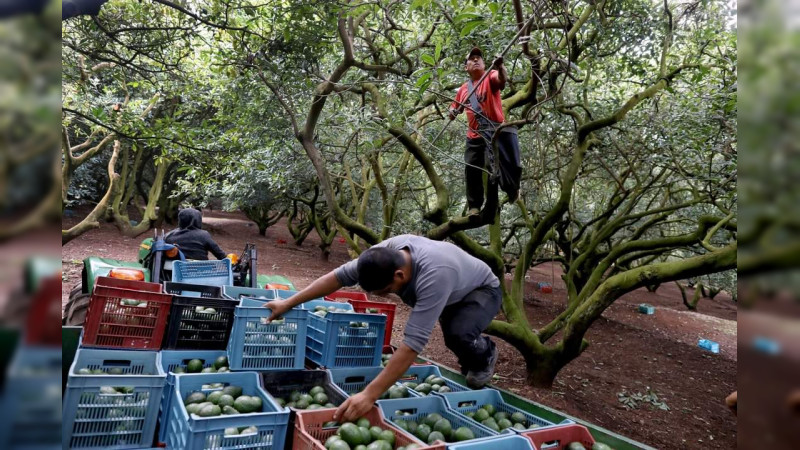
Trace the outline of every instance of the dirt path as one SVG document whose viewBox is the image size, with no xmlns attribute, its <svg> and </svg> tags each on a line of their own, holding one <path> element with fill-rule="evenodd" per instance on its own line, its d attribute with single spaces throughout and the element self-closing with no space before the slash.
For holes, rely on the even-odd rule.
<svg viewBox="0 0 800 450">
<path fill-rule="evenodd" d="M 688 312 L 682 304 L 678 289 L 672 284 L 661 287 L 655 294 L 642 289 L 626 295 L 609 308 L 588 332 L 589 348 L 560 373 L 552 389 L 534 389 L 525 384 L 525 368 L 522 356 L 507 344 L 499 342 L 498 385 L 531 399 L 657 448 L 674 449 L 698 448 L 731 449 L 736 447 L 736 418 L 724 407 L 723 399 L 736 388 L 736 307 L 723 292 L 713 300 L 701 299 L 697 312 Z M 317 235 L 311 234 L 302 247 L 296 247 L 283 223 L 268 229 L 265 237 L 259 236 L 256 227 L 239 214 L 205 212 L 204 222 L 225 251 L 240 252 L 246 241 L 255 243 L 259 251 L 259 273 L 280 274 L 288 277 L 300 288 L 349 259 L 345 245 L 336 239 L 329 261 L 321 261 Z M 113 226 L 104 224 L 62 247 L 65 278 L 61 300 L 66 301 L 70 287 L 80 279 L 80 261 L 90 255 L 129 260 L 135 259 L 139 243 L 145 236 L 134 239 L 121 237 Z M 541 327 L 561 311 L 565 302 L 564 287 L 556 268 L 545 264 L 531 271 L 525 299 L 528 317 L 534 327 Z M 649 389 L 670 409 L 664 410 L 644 404 L 633 410 L 626 410 L 617 398 L 621 392 L 647 394 Z M 446 349 L 438 325 L 423 355 L 451 367 L 456 366 L 455 357 Z M 377 299 L 399 304 L 392 343 L 402 342 L 402 325 L 411 310 L 395 299 Z M 715 355 L 702 351 L 695 345 L 701 336 L 720 342 L 721 354 Z M 532 288 L 535 281 L 555 282 L 553 294 L 544 294 Z M 656 306 L 656 313 L 647 317 L 634 310 L 640 302 Z M 75 219 L 64 219 L 67 226 Z"/>
</svg>

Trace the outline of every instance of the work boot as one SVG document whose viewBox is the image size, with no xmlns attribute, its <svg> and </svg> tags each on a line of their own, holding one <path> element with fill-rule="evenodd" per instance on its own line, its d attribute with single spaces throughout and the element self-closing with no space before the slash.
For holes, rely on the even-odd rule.
<svg viewBox="0 0 800 450">
<path fill-rule="evenodd" d="M 517 190 L 513 192 L 509 194 L 508 193 L 507 203 L 512 204 L 514 204 L 519 198 L 520 196 L 520 192 L 521 191 Z"/>
<path fill-rule="evenodd" d="M 494 374 L 495 367 L 498 357 L 498 351 L 496 345 L 492 345 L 491 354 L 487 366 L 483 369 L 479 371 L 471 370 L 467 373 L 466 378 L 467 385 L 472 389 L 480 389 L 490 382 Z"/>
</svg>

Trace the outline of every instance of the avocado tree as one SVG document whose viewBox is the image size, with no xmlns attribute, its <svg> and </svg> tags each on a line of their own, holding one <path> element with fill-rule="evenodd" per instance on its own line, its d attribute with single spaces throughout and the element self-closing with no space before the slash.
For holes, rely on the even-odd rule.
<svg viewBox="0 0 800 450">
<path fill-rule="evenodd" d="M 330 213 L 353 244 L 356 237 L 371 245 L 402 230 L 422 232 L 433 239 L 450 239 L 488 264 L 501 279 L 510 268 L 511 282 L 504 285 L 503 318 L 494 321 L 488 331 L 512 344 L 525 357 L 531 385 L 549 386 L 559 371 L 589 345 L 584 336 L 591 325 L 617 298 L 637 288 L 733 268 L 736 260 L 735 35 L 726 22 L 727 12 L 721 5 L 694 4 L 675 7 L 644 2 L 482 3 L 463 7 L 417 0 L 411 4 L 389 3 L 320 6 L 310 27 L 329 39 L 337 50 L 307 72 L 318 81 L 310 97 L 303 97 L 303 85 L 291 85 L 262 45 L 249 41 L 250 57 L 243 64 L 273 92 L 291 120 L 292 130 L 314 166 Z M 507 124 L 519 125 L 524 156 L 524 198 L 477 223 L 459 214 L 463 209 L 460 155 L 463 124 L 434 145 L 429 140 L 444 124 L 453 89 L 465 77 L 458 71 L 471 44 L 499 49 L 532 16 L 533 20 L 522 33 L 525 45 L 505 57 L 513 79 L 503 101 Z M 543 259 L 558 261 L 563 266 L 569 301 L 564 311 L 539 330 L 532 327 L 523 308 L 526 270 Z M 391 221 L 395 193 L 418 222 L 403 230 Z M 368 210 L 383 214 L 362 217 L 346 207 L 378 187 Z M 341 177 L 355 179 L 352 199 L 335 184 Z M 348 167 L 359 163 L 372 169 L 369 176 L 354 177 Z"/>
<path fill-rule="evenodd" d="M 530 384 L 549 387 L 558 372 L 587 347 L 586 331 L 615 300 L 634 289 L 733 269 L 736 263 L 736 42 L 726 5 L 710 3 L 656 4 L 640 0 L 585 2 L 479 1 L 466 4 L 420 0 L 409 2 L 275 2 L 213 1 L 201 9 L 158 0 L 154 3 L 122 2 L 105 5 L 98 21 L 128 7 L 140 23 L 157 11 L 166 11 L 153 36 L 181 37 L 153 62 L 107 55 L 98 41 L 106 34 L 89 18 L 80 23 L 98 48 L 89 54 L 77 43 L 68 48 L 98 63 L 108 59 L 143 81 L 170 74 L 132 97 L 140 102 L 118 126 L 112 113 L 99 119 L 89 105 L 64 109 L 83 124 L 116 132 L 123 153 L 126 141 L 133 154 L 152 141 L 163 145 L 181 191 L 245 193 L 239 182 L 266 183 L 235 203 L 244 209 L 250 199 L 268 205 L 270 192 L 286 195 L 290 228 L 299 242 L 313 227 L 328 246 L 338 230 L 354 253 L 393 235 L 409 232 L 450 240 L 487 263 L 503 282 L 503 315 L 492 323 L 488 331 L 512 344 L 525 358 Z M 499 198 L 487 206 L 479 221 L 465 217 L 463 148 L 466 124 L 463 116 L 432 141 L 447 123 L 447 111 L 456 90 L 465 80 L 464 57 L 473 45 L 482 46 L 487 63 L 517 34 L 521 38 L 504 57 L 511 78 L 502 96 L 507 125 L 518 126 L 523 160 L 522 197 L 513 204 Z M 568 299 L 565 309 L 540 329 L 534 329 L 524 312 L 525 276 L 531 266 L 552 260 L 562 266 Z M 300 152 L 306 156 L 316 181 L 308 184 L 282 167 Z M 156 93 L 164 114 L 137 119 Z M 142 46 L 152 42 L 151 30 L 136 30 Z M 177 96 L 179 104 L 173 112 L 163 103 Z M 84 150 L 99 144 L 104 133 L 98 133 Z M 102 102 L 100 89 L 94 90 L 91 102 Z M 123 127 L 138 120 L 143 124 L 132 131 Z M 191 61 L 180 50 L 191 47 Z"/>
</svg>

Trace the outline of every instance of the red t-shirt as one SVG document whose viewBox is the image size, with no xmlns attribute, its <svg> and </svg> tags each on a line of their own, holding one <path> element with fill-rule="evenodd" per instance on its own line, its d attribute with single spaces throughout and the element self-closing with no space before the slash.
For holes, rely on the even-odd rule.
<svg viewBox="0 0 800 450">
<path fill-rule="evenodd" d="M 487 77 L 478 87 L 475 92 L 479 104 L 485 116 L 496 122 L 504 122 L 504 116 L 502 108 L 500 93 L 502 86 L 498 78 L 499 74 L 496 70 L 492 70 Z M 468 83 L 464 83 L 459 89 L 456 95 L 455 101 L 451 104 L 450 109 L 461 111 L 463 103 L 465 109 L 466 109 L 469 127 L 467 133 L 467 137 L 472 139 L 481 137 L 474 131 L 479 128 L 477 120 L 470 106 L 470 102 L 466 95 L 469 93 Z"/>
</svg>

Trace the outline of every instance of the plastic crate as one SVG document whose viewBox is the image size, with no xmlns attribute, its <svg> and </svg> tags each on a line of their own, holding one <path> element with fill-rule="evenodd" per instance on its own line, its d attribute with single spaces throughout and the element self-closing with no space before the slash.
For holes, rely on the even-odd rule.
<svg viewBox="0 0 800 450">
<path fill-rule="evenodd" d="M 124 289 L 143 291 L 157 293 L 164 293 L 163 285 L 159 283 L 155 283 L 140 281 L 127 280 L 104 276 L 95 278 L 95 286 L 103 286 Z"/>
<path fill-rule="evenodd" d="M 326 368 L 373 366 L 379 366 L 381 361 L 381 354 L 385 328 L 386 316 L 369 314 L 329 312 L 325 317 L 320 317 L 312 313 L 308 313 L 308 330 L 306 340 L 306 355 L 313 363 Z M 366 323 L 367 327 L 352 327 L 351 323 Z M 319 301 L 307 302 L 310 310 Z"/>
<path fill-rule="evenodd" d="M 229 286 L 227 285 L 222 287 L 223 296 L 229 298 L 238 300 L 244 297 L 262 300 L 264 302 L 282 299 L 287 299 L 297 293 L 297 291 L 291 290 L 265 289 L 234 286 Z"/>
<path fill-rule="evenodd" d="M 225 257 L 225 259 L 213 261 L 175 261 L 173 264 L 172 281 L 196 284 L 219 286 L 233 285 L 233 278 L 231 265 L 231 261 Z"/>
<path fill-rule="evenodd" d="M 374 380 L 383 369 L 382 367 L 366 367 L 364 368 L 340 368 L 328 369 L 331 375 L 331 378 L 334 384 L 345 393 L 348 397 L 362 391 L 368 384 Z M 413 390 L 409 390 L 409 397 L 415 397 L 420 395 Z M 399 385 L 399 383 L 394 384 Z"/>
<path fill-rule="evenodd" d="M 285 371 L 261 372 L 261 386 L 269 393 L 275 397 L 280 397 L 287 401 L 291 392 L 296 391 L 307 394 L 315 386 L 321 386 L 328 397 L 329 402 L 337 406 L 341 405 L 349 396 L 333 383 L 329 372 L 324 370 L 289 370 Z M 286 448 L 293 448 L 293 432 L 296 422 L 296 414 L 301 410 L 290 407 L 291 412 L 289 420 Z"/>
<path fill-rule="evenodd" d="M 281 407 L 259 385 L 259 375 L 252 372 L 201 375 L 186 375 L 180 374 L 175 376 L 174 394 L 176 399 L 182 399 L 194 391 L 211 392 L 218 389 L 203 390 L 201 385 L 216 382 L 243 387 L 243 395 L 257 396 L 262 399 L 262 412 L 254 413 L 201 418 L 197 416 L 190 417 L 182 401 L 171 401 L 169 415 L 166 422 L 167 430 L 166 448 L 194 450 L 199 449 L 244 449 L 283 450 L 286 436 L 289 416 L 289 410 Z M 246 435 L 224 436 L 224 429 L 231 427 L 245 427 L 254 425 L 259 432 Z"/>
<path fill-rule="evenodd" d="M 349 396 L 361 392 L 384 368 L 378 367 L 346 368 L 335 368 L 329 369 L 333 383 Z"/>
<path fill-rule="evenodd" d="M 97 285 L 92 294 L 84 326 L 82 346 L 90 347 L 157 350 L 161 347 L 172 298 L 169 294 L 115 288 Z M 142 307 L 122 304 L 129 300 L 147 303 Z"/>
<path fill-rule="evenodd" d="M 167 292 L 174 295 L 171 307 L 166 336 L 163 347 L 167 349 L 226 350 L 234 318 L 234 310 L 240 301 L 221 298 L 222 292 L 219 287 L 166 282 L 165 287 Z M 212 314 L 200 312 L 196 308 L 213 308 L 216 312 Z"/>
<path fill-rule="evenodd" d="M 386 316 L 386 324 L 383 345 L 390 345 L 391 341 L 396 305 L 392 303 L 380 302 L 376 302 L 365 300 L 352 299 L 348 301 L 353 307 L 356 312 L 363 313 L 367 313 L 367 309 L 377 310 L 377 313 L 369 313 L 372 314 L 382 314 Z"/>
<path fill-rule="evenodd" d="M 447 407 L 460 413 L 466 415 L 467 412 L 476 412 L 482 405 L 489 404 L 495 407 L 496 411 L 506 412 L 510 415 L 514 413 L 520 413 L 524 415 L 528 426 L 534 425 L 541 427 L 553 425 L 553 423 L 512 406 L 503 401 L 502 396 L 496 389 L 483 389 L 474 391 L 468 390 L 466 391 L 437 394 L 444 398 Z"/>
<path fill-rule="evenodd" d="M 469 391 L 470 389 L 446 378 L 442 376 L 438 367 L 434 365 L 412 365 L 409 368 L 398 381 L 402 383 L 405 382 L 411 382 L 419 384 L 424 382 L 427 377 L 434 375 L 445 380 L 445 385 L 449 387 L 452 393 L 453 392 Z M 425 396 L 427 395 L 412 389 L 416 393 L 420 396 Z"/>
<path fill-rule="evenodd" d="M 337 431 L 339 427 L 322 427 L 325 422 L 332 421 L 335 410 L 331 409 L 321 409 L 323 410 L 303 411 L 298 412 L 296 422 L 292 450 L 325 450 L 324 442 Z M 378 426 L 384 429 L 389 429 L 394 432 L 396 437 L 395 448 L 413 443 L 420 445 L 425 445 L 421 441 L 388 421 L 377 407 L 373 407 L 364 415 L 373 426 Z M 438 449 L 444 450 L 445 446 L 441 443 L 436 445 L 420 447 L 429 450 Z"/>
<path fill-rule="evenodd" d="M 328 397 L 330 403 L 338 406 L 348 398 L 348 395 L 333 383 L 330 372 L 326 370 L 287 370 L 285 371 L 273 371 L 261 373 L 261 386 L 268 392 L 275 397 L 281 397 L 288 401 L 288 396 L 294 391 L 298 391 L 301 393 L 307 393 L 315 386 L 321 386 Z"/>
<path fill-rule="evenodd" d="M 61 428 L 62 418 L 61 401 L 62 351 L 61 347 L 45 347 L 19 346 L 10 364 L 4 386 L 1 405 L 6 414 L 4 420 L 0 421 L 0 448 L 11 449 L 48 449 L 58 448 L 61 444 Z"/>
<path fill-rule="evenodd" d="M 165 350 L 160 353 L 160 365 L 166 376 L 165 388 L 162 395 L 159 418 L 161 424 L 158 437 L 159 442 L 166 442 L 166 428 L 165 423 L 174 395 L 174 391 L 173 387 L 176 374 L 170 372 L 179 366 L 185 366 L 189 360 L 196 359 L 203 361 L 203 368 L 212 367 L 215 360 L 221 356 L 228 356 L 225 350 L 200 351 L 194 350 L 189 351 L 173 350 Z M 201 374 L 204 375 L 215 375 L 213 374 Z"/>
<path fill-rule="evenodd" d="M 331 301 L 344 301 L 349 302 L 350 300 L 369 301 L 367 294 L 362 292 L 348 291 L 336 291 L 324 297 L 324 300 Z"/>
<path fill-rule="evenodd" d="M 90 448 L 109 448 L 120 449 L 148 447 L 152 444 L 161 399 L 166 377 L 158 362 L 159 353 L 153 352 L 110 350 L 78 349 L 70 369 L 63 405 L 62 447 L 75 449 Z M 77 371 L 83 368 L 91 369 L 116 370 L 122 373 L 117 375 L 79 375 Z M 130 388 L 130 393 L 104 393 L 100 390 L 109 386 Z"/>
<path fill-rule="evenodd" d="M 243 298 L 240 305 L 235 308 L 233 325 L 227 350 L 231 370 L 258 370 L 303 369 L 305 360 L 305 344 L 309 316 L 308 312 L 300 309 L 292 309 L 283 315 L 284 323 L 265 323 L 271 314 L 271 310 L 263 307 L 263 301 Z"/>
<path fill-rule="evenodd" d="M 299 306 L 302 308 L 313 311 L 316 307 L 321 306 L 326 308 L 333 307 L 346 310 L 355 312 L 353 306 L 348 303 L 344 302 L 316 299 L 305 302 Z"/>
<path fill-rule="evenodd" d="M 587 449 L 591 449 L 595 441 L 588 429 L 582 425 L 574 424 L 569 424 L 545 428 L 538 430 L 532 430 L 519 433 L 519 435 L 524 437 L 531 441 L 535 449 L 546 450 L 558 450 L 567 449 L 569 444 L 573 442 L 579 442 Z"/>
<path fill-rule="evenodd" d="M 383 414 L 392 424 L 396 426 L 394 421 L 399 419 L 420 422 L 421 418 L 432 413 L 437 413 L 450 421 L 451 425 L 454 430 L 460 427 L 467 427 L 472 431 L 476 438 L 481 438 L 500 434 L 486 427 L 471 420 L 467 417 L 455 411 L 448 409 L 443 399 L 437 396 L 429 396 L 427 397 L 416 397 L 401 399 L 378 400 L 377 403 Z"/>
<path fill-rule="evenodd" d="M 448 450 L 539 450 L 532 445 L 531 441 L 521 436 L 510 434 L 508 435 L 503 435 L 471 440 L 460 443 L 454 443 L 447 446 Z"/>
</svg>

